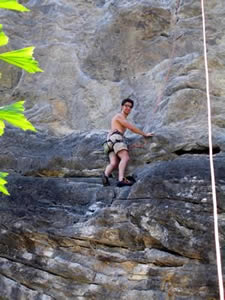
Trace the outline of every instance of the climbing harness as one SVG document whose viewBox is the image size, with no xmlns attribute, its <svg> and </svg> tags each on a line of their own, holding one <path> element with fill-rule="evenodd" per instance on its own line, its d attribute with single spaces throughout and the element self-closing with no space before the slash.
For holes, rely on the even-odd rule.
<svg viewBox="0 0 225 300">
<path fill-rule="evenodd" d="M 213 206 L 214 223 L 215 243 L 216 251 L 217 267 L 219 287 L 220 296 L 220 300 L 224 300 L 224 294 L 223 279 L 222 270 L 221 257 L 219 237 L 218 223 L 217 204 L 216 192 L 215 181 L 215 176 L 213 158 L 212 135 L 211 109 L 211 105 L 209 89 L 209 75 L 208 66 L 206 40 L 205 20 L 204 5 L 204 0 L 201 0 L 202 16 L 203 33 L 204 55 L 205 68 L 206 84 L 207 103 L 208 111 L 208 124 L 209 154 L 210 160 L 211 182 L 212 186 Z"/>
<path fill-rule="evenodd" d="M 113 145 L 111 140 L 107 140 L 103 142 L 102 147 L 103 145 L 103 150 L 106 155 L 110 153 L 113 149 Z"/>
<path fill-rule="evenodd" d="M 103 147 L 104 153 L 108 155 L 109 153 L 113 151 L 113 148 L 116 143 L 121 143 L 122 141 L 117 139 L 114 141 L 113 142 L 110 138 L 108 139 L 105 141 L 104 141 L 102 145 L 103 145 Z M 118 134 L 122 136 L 123 136 L 122 133 L 117 130 L 116 130 L 109 136 L 115 135 L 113 134 Z"/>
</svg>

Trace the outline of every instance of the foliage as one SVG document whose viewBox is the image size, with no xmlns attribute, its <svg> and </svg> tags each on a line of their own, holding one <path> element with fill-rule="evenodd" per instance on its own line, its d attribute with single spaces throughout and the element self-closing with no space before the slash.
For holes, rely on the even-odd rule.
<svg viewBox="0 0 225 300">
<path fill-rule="evenodd" d="M 4 122 L 1 120 L 4 120 L 13 125 L 24 130 L 29 130 L 36 131 L 36 130 L 33 126 L 26 118 L 24 115 L 24 101 L 20 101 L 13 104 L 1 107 L 0 108 L 0 136 L 4 133 L 4 129 L 5 127 Z"/>
<path fill-rule="evenodd" d="M 0 172 L 0 192 L 5 193 L 3 194 L 9 195 L 9 194 L 5 186 L 5 185 L 7 182 L 5 179 L 5 177 L 9 174 L 5 172 Z"/>
<path fill-rule="evenodd" d="M 0 46 L 3 46 L 7 44 L 8 42 L 8 38 L 4 33 L 2 30 L 2 26 L 3 27 L 1 23 L 0 26 Z"/>
<path fill-rule="evenodd" d="M 0 107 L 0 136 L 4 133 L 5 125 L 5 121 L 23 130 L 27 130 L 36 131 L 34 127 L 26 118 L 24 114 L 24 101 L 18 101 L 18 102 L 8 105 Z M 30 73 L 43 72 L 38 66 L 38 63 L 33 57 L 34 46 L 21 49 L 7 52 L 0 54 L 0 59 L 6 62 L 14 65 L 21 68 Z M 17 0 L 0 0 L 0 8 L 14 10 L 22 12 L 26 12 L 30 10 L 20 4 L 19 4 Z M 8 173 L 4 172 L 0 172 L 0 192 L 9 195 L 9 193 L 6 188 L 5 185 L 7 182 L 5 178 L 7 177 Z M 8 38 L 2 30 L 3 26 L 0 23 L 0 47 L 8 44 Z"/>
<path fill-rule="evenodd" d="M 27 47 L 29 48 L 25 48 L 0 54 L 0 59 L 4 61 L 17 66 L 25 70 L 30 73 L 41 72 L 43 71 L 38 67 L 38 63 L 37 61 L 33 59 L 32 54 L 33 56 L 34 47 Z"/>
<path fill-rule="evenodd" d="M 0 8 L 7 9 L 15 10 L 23 12 L 28 11 L 29 11 L 29 9 L 20 4 L 19 4 L 17 0 L 1 0 L 0 3 Z"/>
</svg>

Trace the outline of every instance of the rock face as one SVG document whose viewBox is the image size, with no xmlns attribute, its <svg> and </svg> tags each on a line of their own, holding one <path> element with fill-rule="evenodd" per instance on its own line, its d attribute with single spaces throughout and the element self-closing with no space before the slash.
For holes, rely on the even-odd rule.
<svg viewBox="0 0 225 300">
<path fill-rule="evenodd" d="M 1 288 L 3 299 L 153 299 L 218 299 L 217 288 L 217 273 L 215 261 L 211 191 L 210 186 L 209 162 L 207 157 L 186 156 L 164 163 L 156 162 L 141 168 L 136 174 L 137 183 L 131 187 L 121 189 L 114 186 L 115 179 L 111 179 L 111 187 L 102 187 L 99 177 L 85 178 L 81 177 L 51 178 L 36 177 L 12 174 L 9 181 L 11 196 L 1 200 L 1 255 L 0 259 L 1 281 Z M 218 203 L 222 249 L 222 254 L 225 247 L 223 231 L 225 225 L 224 212 L 225 183 L 223 179 L 225 174 L 224 157 L 217 157 L 215 161 L 218 184 Z"/>
<path fill-rule="evenodd" d="M 20 1 L 32 10 L 29 14 L 1 11 L 1 22 L 10 40 L 9 49 L 15 49 L 29 45 L 36 46 L 35 56 L 45 72 L 41 74 L 29 75 L 11 66 L 1 64 L 1 103 L 5 104 L 15 100 L 26 99 L 27 116 L 38 129 L 37 133 L 23 132 L 7 126 L 5 135 L 1 137 L 0 152 L 0 170 L 9 172 L 8 185 L 11 197 L 1 196 L 0 209 L 0 299 L 38 299 L 43 300 L 60 299 L 182 300 L 191 300 L 219 299 L 214 237 L 213 210 L 210 173 L 202 30 L 202 22 L 200 1 L 130 0 L 66 0 Z M 220 0 L 212 0 L 205 4 L 213 131 L 213 147 L 216 182 L 220 239 L 223 267 L 225 263 L 224 251 L 225 247 L 225 190 L 224 75 L 224 51 L 225 9 Z M 129 96 L 135 100 L 135 107 L 129 119 L 146 131 L 155 131 L 155 137 L 146 140 L 129 133 L 131 162 L 127 171 L 137 179 L 132 187 L 116 188 L 116 172 L 109 187 L 102 187 L 100 176 L 107 162 L 102 147 L 113 114 L 119 110 L 121 100 Z"/>
</svg>

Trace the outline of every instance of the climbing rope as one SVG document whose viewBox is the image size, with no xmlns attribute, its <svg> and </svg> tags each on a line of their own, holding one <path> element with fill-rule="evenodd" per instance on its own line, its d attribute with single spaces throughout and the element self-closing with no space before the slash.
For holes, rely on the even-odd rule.
<svg viewBox="0 0 225 300">
<path fill-rule="evenodd" d="M 210 164 L 211 182 L 212 188 L 213 208 L 214 224 L 215 244 L 216 252 L 217 268 L 219 288 L 220 300 L 225 300 L 222 270 L 221 256 L 219 236 L 217 205 L 216 191 L 215 178 L 214 166 L 213 157 L 212 134 L 211 108 L 211 103 L 209 89 L 209 76 L 207 55 L 206 34 L 205 23 L 204 0 L 201 0 L 202 18 L 203 35 L 204 55 L 205 70 L 206 82 L 207 106 L 208 110 L 208 129 L 209 151 Z M 176 41 L 179 37 L 177 38 L 173 38 L 172 44 L 172 48 L 171 53 L 169 57 L 169 62 L 168 69 L 164 83 L 164 88 L 162 88 L 157 99 L 155 108 L 153 112 L 156 112 L 160 104 L 161 104 L 165 88 L 167 82 L 172 68 L 173 59 L 175 55 Z M 180 4 L 180 0 L 176 0 L 176 8 L 175 15 L 177 16 L 177 12 Z M 172 25 L 175 25 L 177 21 L 177 17 L 172 21 Z M 131 147 L 138 148 L 137 144 L 135 144 Z M 142 148 L 144 144 L 138 146 Z"/>
<path fill-rule="evenodd" d="M 218 225 L 217 202 L 216 194 L 215 179 L 214 167 L 213 158 L 212 135 L 211 109 L 211 105 L 209 89 L 209 75 L 208 66 L 206 40 L 205 20 L 204 5 L 204 0 L 201 0 L 202 16 L 203 32 L 204 54 L 205 67 L 206 85 L 207 100 L 208 112 L 208 127 L 209 149 L 210 164 L 211 178 L 212 190 L 213 202 L 213 206 L 214 224 L 215 242 L 216 250 L 217 268 L 219 285 L 220 299 L 220 300 L 224 300 L 224 296 L 223 277 L 222 273 L 221 254 L 220 249 L 219 234 Z"/>
<path fill-rule="evenodd" d="M 218 224 L 217 201 L 216 195 L 215 176 L 213 158 L 212 135 L 211 109 L 211 105 L 209 89 L 209 76 L 207 55 L 206 38 L 205 21 L 204 4 L 204 0 L 201 0 L 202 16 L 203 35 L 204 53 L 206 84 L 207 103 L 208 111 L 208 128 L 209 150 L 210 163 L 211 181 L 212 188 L 213 206 L 214 223 L 215 243 L 216 253 L 217 267 L 219 287 L 220 296 L 220 300 L 225 300 L 224 293 L 223 278 L 222 271 L 221 254 L 220 250 L 219 233 Z M 169 61 L 168 70 L 166 76 L 164 80 L 164 86 L 158 96 L 155 107 L 154 112 L 156 112 L 158 108 L 162 101 L 166 84 L 168 80 L 171 70 L 175 53 L 176 45 L 176 41 L 179 37 L 177 38 L 173 38 L 172 44 L 172 48 L 171 53 L 169 57 Z M 176 8 L 175 15 L 177 15 L 178 7 L 179 9 L 180 0 L 176 0 Z M 177 17 L 172 21 L 172 25 L 175 25 L 177 21 Z"/>
</svg>

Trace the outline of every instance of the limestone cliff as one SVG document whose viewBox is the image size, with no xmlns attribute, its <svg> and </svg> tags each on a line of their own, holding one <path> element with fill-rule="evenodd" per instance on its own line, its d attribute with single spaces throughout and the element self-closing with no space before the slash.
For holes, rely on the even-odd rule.
<svg viewBox="0 0 225 300">
<path fill-rule="evenodd" d="M 8 187 L 11 197 L 1 196 L 0 209 L 0 299 L 21 300 L 75 299 L 168 300 L 201 300 L 218 299 L 218 287 L 214 240 L 212 200 L 208 151 L 207 106 L 206 102 L 201 13 L 200 1 L 162 0 L 30 0 L 21 2 L 32 10 L 29 14 L 1 11 L 1 22 L 10 40 L 8 48 L 15 49 L 31 45 L 36 46 L 35 55 L 45 72 L 31 76 L 18 69 L 1 63 L 1 104 L 9 103 L 13 100 L 26 99 L 27 116 L 38 129 L 37 133 L 22 132 L 11 127 L 7 128 L 0 145 L 0 170 L 10 172 Z M 223 267 L 225 263 L 224 251 L 225 247 L 225 145 L 225 125 L 224 52 L 225 8 L 220 0 L 206 1 L 207 40 L 212 108 L 213 134 L 213 145 L 218 203 L 220 237 Z M 131 161 L 128 172 L 136 177 L 136 182 L 132 187 L 116 188 L 116 173 L 109 187 L 102 187 L 100 175 L 107 161 L 101 148 L 113 114 L 119 110 L 121 99 L 130 96 L 135 100 L 135 107 L 129 119 L 145 131 L 154 131 L 156 136 L 145 141 L 141 138 L 129 133 Z"/>
</svg>

